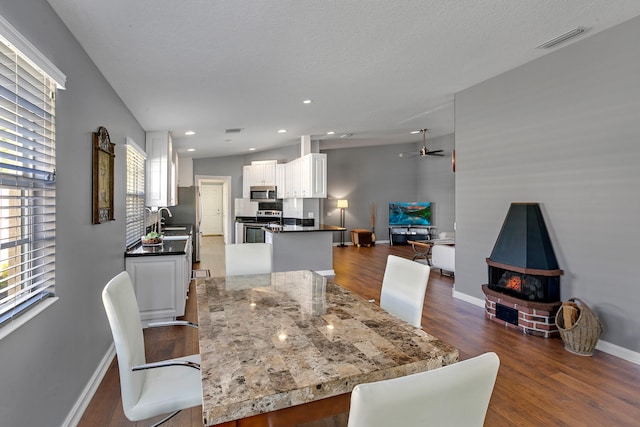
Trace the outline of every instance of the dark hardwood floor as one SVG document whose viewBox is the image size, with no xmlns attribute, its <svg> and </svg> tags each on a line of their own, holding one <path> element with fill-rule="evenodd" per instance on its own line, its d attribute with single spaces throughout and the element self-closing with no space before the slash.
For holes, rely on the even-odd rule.
<svg viewBox="0 0 640 427">
<path fill-rule="evenodd" d="M 451 297 L 453 280 L 433 269 L 427 290 L 422 323 L 424 330 L 458 348 L 462 360 L 490 351 L 496 352 L 502 361 L 486 420 L 485 426 L 640 426 L 640 366 L 598 351 L 591 357 L 578 356 L 565 351 L 561 340 L 528 336 L 486 320 L 483 309 Z M 335 281 L 369 299 L 378 300 L 387 254 L 394 254 L 411 258 L 411 247 L 379 244 L 374 247 L 334 247 Z M 111 426 L 148 426 L 150 422 L 130 423 L 124 416 L 121 406 L 117 362 L 114 360 L 79 424 L 80 427 Z M 148 359 L 153 361 L 198 351 L 197 332 L 191 329 L 164 328 L 145 331 Z M 201 409 L 196 408 L 182 413 L 165 425 L 171 427 L 201 427 Z M 347 414 L 306 425 L 304 427 L 329 427 L 346 426 Z M 189 298 L 187 305 L 186 319 L 196 321 L 195 298 Z"/>
</svg>

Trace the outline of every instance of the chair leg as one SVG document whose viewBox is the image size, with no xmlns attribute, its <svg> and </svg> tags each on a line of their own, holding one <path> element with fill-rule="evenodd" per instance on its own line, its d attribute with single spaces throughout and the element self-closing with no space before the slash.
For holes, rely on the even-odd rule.
<svg viewBox="0 0 640 427">
<path fill-rule="evenodd" d="M 172 418 L 180 412 L 180 410 L 179 410 L 172 413 L 158 422 L 152 425 L 151 427 L 157 427 Z"/>
</svg>

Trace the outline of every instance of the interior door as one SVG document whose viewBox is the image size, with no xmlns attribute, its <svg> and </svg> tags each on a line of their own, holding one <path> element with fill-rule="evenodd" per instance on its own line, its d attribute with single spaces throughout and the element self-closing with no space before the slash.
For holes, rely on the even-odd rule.
<svg viewBox="0 0 640 427">
<path fill-rule="evenodd" d="M 222 198 L 223 192 L 222 185 L 217 183 L 213 184 L 203 183 L 200 188 L 201 196 L 201 231 L 203 235 L 223 235 L 223 203 Z"/>
</svg>

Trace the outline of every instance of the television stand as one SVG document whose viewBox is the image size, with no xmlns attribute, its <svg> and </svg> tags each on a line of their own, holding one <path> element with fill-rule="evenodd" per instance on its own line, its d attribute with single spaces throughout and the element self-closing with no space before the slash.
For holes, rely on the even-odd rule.
<svg viewBox="0 0 640 427">
<path fill-rule="evenodd" d="M 399 244 L 407 244 L 407 240 L 431 240 L 431 236 L 435 233 L 436 227 L 432 226 L 414 225 L 389 225 L 389 237 L 390 245 Z"/>
</svg>

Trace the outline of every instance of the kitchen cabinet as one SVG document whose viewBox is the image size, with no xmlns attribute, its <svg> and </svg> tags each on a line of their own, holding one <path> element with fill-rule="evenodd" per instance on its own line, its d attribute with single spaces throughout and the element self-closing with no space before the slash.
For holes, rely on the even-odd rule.
<svg viewBox="0 0 640 427">
<path fill-rule="evenodd" d="M 297 158 L 285 164 L 285 198 L 297 198 L 301 197 L 301 160 Z"/>
<path fill-rule="evenodd" d="M 276 164 L 276 179 L 277 199 L 284 199 L 286 196 L 286 164 Z"/>
<path fill-rule="evenodd" d="M 146 205 L 151 207 L 172 206 L 177 205 L 177 153 L 173 150 L 171 137 L 168 131 L 157 131 L 146 133 L 146 152 L 147 156 L 146 181 Z"/>
<path fill-rule="evenodd" d="M 243 197 L 248 198 L 251 186 L 257 186 L 276 185 L 276 172 L 277 160 L 267 160 L 265 161 L 254 161 L 249 165 L 243 166 Z"/>
<path fill-rule="evenodd" d="M 327 164 L 327 158 L 326 154 L 315 153 L 311 153 L 300 158 L 300 192 L 302 198 L 327 198 L 327 178 L 326 174 Z"/>
<path fill-rule="evenodd" d="M 126 269 L 132 280 L 139 308 L 142 323 L 146 327 L 148 323 L 158 321 L 170 321 L 184 315 L 186 302 L 191 278 L 192 260 L 191 242 L 191 237 L 185 241 L 185 253 L 177 255 L 138 256 L 125 258 Z"/>
<path fill-rule="evenodd" d="M 281 199 L 310 198 L 327 198 L 327 155 L 320 153 L 311 153 L 283 164 L 279 164 L 275 161 L 256 161 L 249 165 L 243 166 L 243 198 L 250 198 L 250 186 L 273 185 L 277 186 L 277 197 Z"/>
<path fill-rule="evenodd" d="M 326 174 L 327 162 L 327 154 L 311 153 L 286 163 L 285 176 L 285 198 L 325 198 L 327 195 L 327 178 Z"/>
</svg>

